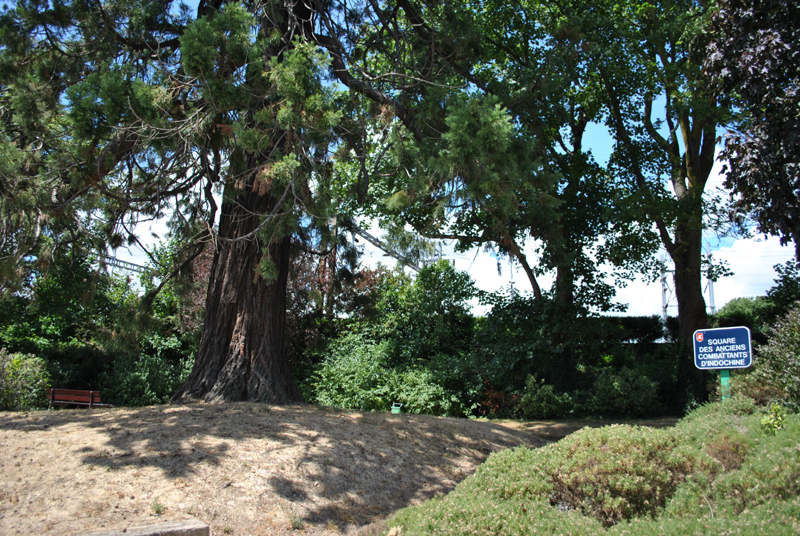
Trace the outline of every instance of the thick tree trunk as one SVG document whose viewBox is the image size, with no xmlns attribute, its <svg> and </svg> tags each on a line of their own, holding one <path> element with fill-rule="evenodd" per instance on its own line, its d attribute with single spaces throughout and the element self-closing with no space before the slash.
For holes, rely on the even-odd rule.
<svg viewBox="0 0 800 536">
<path fill-rule="evenodd" d="M 260 194 L 251 187 L 236 191 L 229 187 L 236 194 L 233 200 L 226 195 L 222 205 L 218 242 L 208 288 L 202 337 L 194 367 L 187 381 L 174 397 L 174 401 L 197 399 L 208 401 L 229 401 L 250 400 L 280 404 L 303 401 L 302 395 L 292 379 L 285 350 L 286 296 L 289 261 L 289 237 L 282 238 L 268 245 L 259 237 L 230 242 L 225 240 L 241 238 L 254 230 L 275 205 L 276 199 L 272 193 Z M 263 254 L 268 254 L 276 268 L 277 276 L 269 281 L 256 272 Z"/>
<path fill-rule="evenodd" d="M 679 313 L 679 341 L 681 352 L 678 367 L 678 379 L 694 397 L 696 401 L 704 401 L 707 396 L 706 375 L 694 366 L 693 351 L 693 335 L 696 330 L 706 328 L 708 324 L 706 305 L 702 290 L 702 231 L 694 228 L 679 227 L 676 232 L 676 248 L 670 253 L 675 265 L 674 281 Z"/>
</svg>

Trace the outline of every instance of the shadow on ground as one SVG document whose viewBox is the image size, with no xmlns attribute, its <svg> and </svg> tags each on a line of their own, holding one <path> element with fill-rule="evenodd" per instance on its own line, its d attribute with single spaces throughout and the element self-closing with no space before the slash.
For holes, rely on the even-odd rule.
<svg viewBox="0 0 800 536">
<path fill-rule="evenodd" d="M 0 414 L 0 431 L 34 434 L 54 442 L 60 429 L 83 430 L 92 436 L 88 444 L 76 445 L 68 455 L 79 458 L 80 463 L 102 469 L 95 478 L 121 478 L 139 468 L 157 468 L 162 477 L 176 482 L 189 479 L 195 492 L 200 485 L 220 504 L 235 502 L 246 493 L 258 492 L 254 509 L 268 511 L 264 502 L 287 501 L 304 522 L 317 525 L 366 524 L 406 506 L 449 491 L 492 452 L 517 445 L 542 446 L 541 429 L 510 428 L 496 423 L 422 416 L 342 411 L 312 406 L 274 407 L 252 403 L 234 403 L 217 405 L 197 404 L 126 409 L 65 410 L 29 413 L 33 418 L 17 414 Z"/>
</svg>

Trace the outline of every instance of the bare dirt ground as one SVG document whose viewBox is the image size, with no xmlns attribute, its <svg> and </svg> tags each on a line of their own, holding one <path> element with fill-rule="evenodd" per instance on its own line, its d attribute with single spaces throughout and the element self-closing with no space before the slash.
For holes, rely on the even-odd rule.
<svg viewBox="0 0 800 536">
<path fill-rule="evenodd" d="M 556 441 L 578 430 L 588 426 L 594 428 L 621 423 L 633 426 L 646 426 L 656 428 L 661 428 L 673 426 L 678 422 L 679 418 L 669 417 L 654 419 L 627 419 L 623 421 L 616 419 L 596 419 L 588 420 L 584 419 L 545 421 L 534 421 L 524 422 L 508 420 L 495 420 L 491 422 L 513 429 L 531 433 L 549 442 Z"/>
<path fill-rule="evenodd" d="M 537 447 L 591 423 L 585 421 L 528 423 L 496 422 L 336 410 L 311 406 L 278 407 L 249 403 L 68 410 L 0 414 L 0 534 L 47 534 L 70 535 L 121 529 L 195 517 L 210 525 L 212 535 L 324 534 L 353 533 L 360 527 L 384 519 L 398 509 L 447 492 L 468 475 L 493 451 L 519 445 Z"/>
</svg>

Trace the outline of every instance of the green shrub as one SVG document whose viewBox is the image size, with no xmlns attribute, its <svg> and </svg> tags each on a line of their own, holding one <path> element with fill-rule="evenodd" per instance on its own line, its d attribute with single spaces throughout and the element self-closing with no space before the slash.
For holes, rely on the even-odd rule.
<svg viewBox="0 0 800 536">
<path fill-rule="evenodd" d="M 130 406 L 140 406 L 166 403 L 186 379 L 192 368 L 194 359 L 192 355 L 185 355 L 183 344 L 176 336 L 163 337 L 153 334 L 142 342 L 142 350 L 140 354 L 125 354 L 117 356 L 110 375 L 103 378 L 103 391 L 108 394 L 108 400 L 117 405 Z"/>
<path fill-rule="evenodd" d="M 800 298 L 800 263 L 796 259 L 792 259 L 783 264 L 778 264 L 773 267 L 778 276 L 775 281 L 775 285 L 767 291 L 767 299 L 774 305 L 775 309 L 773 313 L 773 317 L 782 316 L 786 314 L 796 303 Z"/>
<path fill-rule="evenodd" d="M 774 403 L 771 406 L 769 415 L 768 415 L 761 419 L 761 426 L 763 431 L 768 434 L 774 435 L 784 427 L 786 413 L 784 408 L 778 404 Z"/>
<path fill-rule="evenodd" d="M 784 404 L 796 411 L 800 410 L 800 307 L 795 307 L 777 321 L 771 330 L 768 343 L 757 350 L 754 362 L 754 374 L 770 386 L 781 392 Z"/>
<path fill-rule="evenodd" d="M 468 412 L 469 408 L 465 406 L 457 394 L 448 390 L 438 382 L 432 371 L 424 368 L 406 370 L 399 374 L 399 381 L 393 385 L 392 400 L 403 403 L 403 410 L 408 413 L 441 415 L 448 416 L 465 416 Z"/>
<path fill-rule="evenodd" d="M 702 423 L 702 426 L 708 426 L 710 422 L 715 422 L 724 426 L 728 426 L 732 419 L 738 422 L 737 417 L 746 416 L 752 416 L 758 412 L 758 408 L 752 399 L 739 394 L 735 394 L 724 401 L 707 403 L 701 406 L 685 416 L 681 421 L 679 427 L 687 427 L 697 423 Z"/>
<path fill-rule="evenodd" d="M 569 414 L 573 407 L 572 399 L 568 393 L 558 394 L 553 386 L 545 384 L 544 380 L 538 381 L 535 375 L 530 375 L 527 379 L 525 389 L 520 400 L 520 407 L 525 418 L 530 419 L 547 419 L 561 417 Z"/>
<path fill-rule="evenodd" d="M 765 297 L 739 297 L 731 300 L 718 310 L 712 319 L 713 327 L 722 327 L 745 326 L 749 328 L 754 342 L 759 343 L 765 342 L 765 335 L 769 324 L 774 318 L 775 306 L 772 301 Z"/>
<path fill-rule="evenodd" d="M 405 412 L 457 416 L 464 416 L 470 409 L 461 399 L 456 392 L 443 385 L 433 371 L 421 366 L 409 368 L 394 368 L 387 365 L 391 360 L 390 341 L 376 342 L 363 334 L 353 332 L 332 344 L 328 355 L 317 372 L 315 385 L 315 401 L 322 405 L 369 411 L 388 411 L 394 402 L 402 402 Z"/>
<path fill-rule="evenodd" d="M 618 371 L 611 369 L 602 369 L 595 382 L 592 392 L 589 407 L 590 412 L 600 414 L 611 414 L 640 417 L 658 412 L 659 408 L 657 393 L 658 384 L 652 381 L 646 376 L 628 367 L 624 367 Z"/>
<path fill-rule="evenodd" d="M 656 518 L 678 486 L 689 476 L 714 464 L 706 454 L 681 443 L 681 436 L 671 431 L 618 425 L 597 429 L 585 428 L 554 444 L 534 450 L 522 447 L 493 454 L 472 477 L 462 483 L 447 497 L 401 511 L 390 523 L 403 526 L 406 534 L 450 534 L 478 533 L 509 534 L 589 534 L 602 532 L 602 527 L 637 517 Z"/>
<path fill-rule="evenodd" d="M 682 444 L 677 436 L 669 430 L 654 430 L 646 428 L 615 425 L 598 429 L 584 429 L 559 442 L 550 455 L 556 462 L 549 473 L 555 490 L 550 498 L 551 504 L 577 509 L 609 526 L 623 520 L 647 515 L 654 517 L 686 477 L 708 462 L 703 456 Z"/>
<path fill-rule="evenodd" d="M 456 270 L 448 261 L 441 261 L 424 266 L 412 283 L 402 276 L 388 278 L 382 286 L 382 295 L 377 305 L 382 339 L 391 340 L 392 361 L 386 364 L 411 366 L 431 360 L 436 356 L 449 355 L 457 358 L 468 353 L 472 346 L 474 319 L 470 311 L 469 301 L 475 294 L 474 283 L 468 273 Z"/>
<path fill-rule="evenodd" d="M 624 426 L 582 430 L 554 444 L 535 450 L 519 447 L 494 454 L 450 494 L 398 512 L 387 524 L 402 527 L 402 535 L 431 534 L 454 536 L 464 534 L 535 534 L 539 535 L 596 534 L 639 536 L 696 534 L 781 535 L 797 534 L 800 522 L 800 415 L 785 416 L 784 427 L 774 435 L 761 432 L 760 419 L 765 415 L 752 401 L 737 395 L 724 402 L 704 405 L 680 421 L 675 428 L 662 430 Z"/>
<path fill-rule="evenodd" d="M 770 432 L 759 438 L 739 470 L 724 474 L 713 483 L 713 494 L 717 501 L 730 504 L 737 514 L 755 505 L 772 504 L 780 501 L 797 500 L 800 493 L 800 415 L 787 415 L 783 427 L 774 434 Z"/>
<path fill-rule="evenodd" d="M 0 350 L 0 405 L 1 409 L 21 410 L 47 407 L 46 389 L 50 386 L 50 380 L 44 360 L 35 356 L 16 353 L 9 354 L 4 348 Z"/>
<path fill-rule="evenodd" d="M 377 343 L 361 333 L 353 333 L 346 336 L 332 344 L 329 353 L 316 374 L 316 402 L 322 405 L 367 411 L 388 410 L 392 403 L 390 396 L 397 379 L 395 374 L 384 366 L 388 358 L 388 346 L 387 342 Z"/>
<path fill-rule="evenodd" d="M 524 390 L 528 375 L 535 375 L 564 393 L 584 386 L 578 385 L 581 375 L 576 374 L 575 367 L 582 363 L 592 363 L 604 352 L 607 324 L 596 322 L 594 318 L 587 317 L 586 312 L 569 306 L 552 299 L 539 300 L 514 294 L 481 294 L 481 303 L 493 307 L 476 331 L 474 357 L 476 369 L 480 371 L 488 386 L 510 394 Z"/>
</svg>

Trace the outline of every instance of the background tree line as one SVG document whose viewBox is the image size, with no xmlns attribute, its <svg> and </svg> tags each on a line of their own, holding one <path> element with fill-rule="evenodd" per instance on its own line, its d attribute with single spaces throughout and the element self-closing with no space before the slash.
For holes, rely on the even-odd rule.
<svg viewBox="0 0 800 536">
<path fill-rule="evenodd" d="M 553 293 L 539 299 L 510 290 L 489 294 L 477 291 L 470 276 L 444 261 L 427 264 L 414 279 L 400 270 L 353 268 L 339 260 L 335 278 L 327 277 L 326 262 L 297 261 L 290 278 L 287 321 L 288 359 L 295 382 L 308 402 L 353 409 L 387 411 L 393 403 L 402 403 L 406 412 L 456 416 L 488 416 L 546 418 L 592 415 L 648 416 L 680 414 L 688 408 L 685 399 L 678 397 L 678 322 L 674 317 L 664 326 L 659 317 L 598 316 L 585 309 L 568 309 Z M 194 280 L 173 281 L 162 290 L 143 319 L 140 307 L 145 297 L 135 291 L 131 278 L 98 274 L 89 260 L 56 267 L 33 284 L 30 294 L 3 296 L 0 324 L 3 408 L 22 408 L 46 405 L 44 386 L 102 390 L 105 401 L 132 406 L 167 402 L 188 377 L 197 354 L 200 334 L 197 311 L 206 283 L 200 274 L 210 260 L 207 255 L 196 260 Z M 797 366 L 799 324 L 793 307 L 800 294 L 797 266 L 789 262 L 766 297 L 734 299 L 713 317 L 712 326 L 748 325 L 758 350 L 755 369 L 734 374 L 735 388 L 763 402 L 780 399 L 790 407 L 798 400 L 790 392 Z M 473 297 L 492 307 L 486 317 L 474 317 L 469 308 Z M 141 275 L 141 287 L 157 285 L 152 273 Z M 563 366 L 566 353 L 576 363 L 573 370 Z"/>
</svg>

